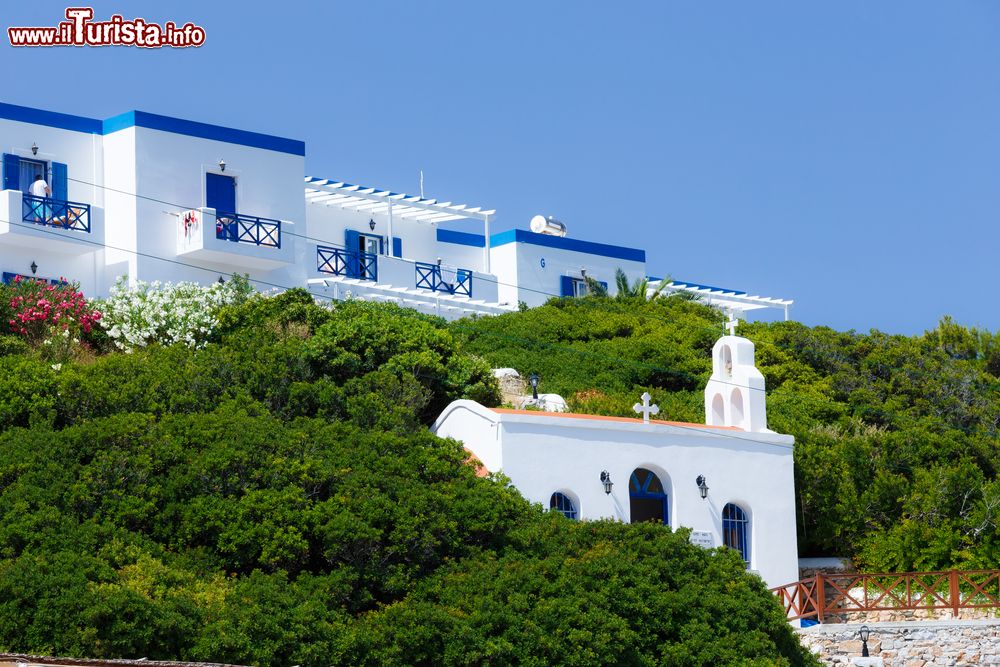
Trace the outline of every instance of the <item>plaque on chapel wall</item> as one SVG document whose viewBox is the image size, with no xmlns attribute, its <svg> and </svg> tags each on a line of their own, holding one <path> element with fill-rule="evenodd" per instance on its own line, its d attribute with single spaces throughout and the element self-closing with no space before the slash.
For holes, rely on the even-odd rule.
<svg viewBox="0 0 1000 667">
<path fill-rule="evenodd" d="M 691 543 L 704 548 L 712 548 L 715 546 L 713 533 L 709 531 L 695 531 L 693 530 L 690 535 L 690 541 Z"/>
</svg>

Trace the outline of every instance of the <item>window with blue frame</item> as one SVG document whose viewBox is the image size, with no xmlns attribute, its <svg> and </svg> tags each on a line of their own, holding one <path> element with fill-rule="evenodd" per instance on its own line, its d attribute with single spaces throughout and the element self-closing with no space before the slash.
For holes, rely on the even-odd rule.
<svg viewBox="0 0 1000 667">
<path fill-rule="evenodd" d="M 583 297 L 590 294 L 590 285 L 585 278 L 577 278 L 565 275 L 560 277 L 560 296 L 565 297 Z M 600 280 L 596 281 L 605 291 L 608 289 L 608 283 Z"/>
<path fill-rule="evenodd" d="M 650 521 L 656 521 L 665 525 L 669 525 L 669 499 L 661 480 L 654 472 L 644 468 L 636 468 L 630 476 L 629 488 L 630 504 L 630 517 L 631 523 Z"/>
<path fill-rule="evenodd" d="M 22 157 L 15 154 L 3 154 L 2 169 L 3 167 L 2 181 L 4 190 L 19 190 L 24 194 L 30 194 L 30 188 L 37 176 L 42 176 L 51 190 L 51 198 L 64 201 L 68 200 L 68 169 L 66 164 Z"/>
<path fill-rule="evenodd" d="M 722 517 L 723 541 L 726 546 L 738 551 L 749 568 L 750 562 L 750 523 L 746 512 L 737 505 L 730 503 L 724 506 Z"/>
<path fill-rule="evenodd" d="M 577 510 L 571 498 L 560 492 L 554 492 L 550 499 L 550 510 L 561 512 L 567 519 L 576 520 L 578 517 Z"/>
</svg>

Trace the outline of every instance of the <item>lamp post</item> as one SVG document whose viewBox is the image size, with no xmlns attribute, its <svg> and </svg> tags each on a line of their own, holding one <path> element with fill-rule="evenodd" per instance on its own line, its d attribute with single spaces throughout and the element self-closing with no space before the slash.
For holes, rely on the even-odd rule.
<svg viewBox="0 0 1000 667">
<path fill-rule="evenodd" d="M 862 650 L 861 657 L 869 657 L 869 651 L 867 643 L 871 633 L 870 628 L 866 625 L 862 625 L 859 631 L 859 636 L 862 642 Z"/>
<path fill-rule="evenodd" d="M 709 488 L 707 484 L 706 479 L 704 475 L 699 475 L 696 480 L 696 483 L 700 493 L 701 499 L 706 499 L 708 494 Z"/>
<path fill-rule="evenodd" d="M 529 377 L 529 381 L 531 385 L 532 389 L 532 398 L 536 400 L 538 399 L 537 387 L 540 379 L 537 373 L 532 373 Z"/>
<path fill-rule="evenodd" d="M 613 483 L 609 472 L 605 470 L 601 472 L 600 476 L 600 480 L 603 485 L 606 494 L 610 495 L 612 491 Z"/>
</svg>

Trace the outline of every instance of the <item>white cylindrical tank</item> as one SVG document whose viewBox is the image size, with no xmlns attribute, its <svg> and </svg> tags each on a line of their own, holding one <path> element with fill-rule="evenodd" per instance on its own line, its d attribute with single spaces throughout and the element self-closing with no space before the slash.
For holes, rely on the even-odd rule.
<svg viewBox="0 0 1000 667">
<path fill-rule="evenodd" d="M 546 217 L 539 215 L 535 215 L 530 222 L 530 228 L 532 232 L 563 237 L 567 235 L 567 229 L 566 225 L 550 216 Z"/>
</svg>

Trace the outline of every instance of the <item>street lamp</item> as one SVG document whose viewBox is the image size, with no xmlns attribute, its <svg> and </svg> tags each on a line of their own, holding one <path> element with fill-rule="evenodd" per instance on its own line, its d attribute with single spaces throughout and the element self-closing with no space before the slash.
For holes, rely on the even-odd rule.
<svg viewBox="0 0 1000 667">
<path fill-rule="evenodd" d="M 701 499 L 706 499 L 708 494 L 709 489 L 704 475 L 699 475 L 696 480 L 697 486 L 700 492 Z"/>
<path fill-rule="evenodd" d="M 610 495 L 612 491 L 613 483 L 609 472 L 605 470 L 601 472 L 600 476 L 600 480 L 603 485 L 606 494 Z"/>
<path fill-rule="evenodd" d="M 859 636 L 862 642 L 862 650 L 861 657 L 869 657 L 869 651 L 867 643 L 871 633 L 870 628 L 866 625 L 862 625 L 859 631 Z"/>
<path fill-rule="evenodd" d="M 532 389 L 532 398 L 536 400 L 538 399 L 537 387 L 540 379 L 537 373 L 532 373 L 529 377 L 529 381 L 531 385 Z"/>
</svg>

